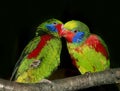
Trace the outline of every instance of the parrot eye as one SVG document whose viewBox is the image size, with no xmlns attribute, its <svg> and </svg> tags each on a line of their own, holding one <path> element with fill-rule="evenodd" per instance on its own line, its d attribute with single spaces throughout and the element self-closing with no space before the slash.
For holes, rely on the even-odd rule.
<svg viewBox="0 0 120 91">
<path fill-rule="evenodd" d="M 77 30 L 73 30 L 74 33 L 77 33 L 79 31 Z"/>
<path fill-rule="evenodd" d="M 55 22 L 52 24 L 56 25 L 58 23 Z"/>
</svg>

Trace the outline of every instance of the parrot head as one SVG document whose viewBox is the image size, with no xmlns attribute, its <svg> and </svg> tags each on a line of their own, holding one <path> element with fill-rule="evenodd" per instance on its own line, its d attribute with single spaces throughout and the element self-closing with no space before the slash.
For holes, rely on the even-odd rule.
<svg viewBox="0 0 120 91">
<path fill-rule="evenodd" d="M 36 36 L 41 35 L 41 33 L 45 32 L 44 33 L 52 34 L 54 36 L 59 37 L 57 30 L 55 27 L 63 24 L 62 23 L 60 20 L 56 19 L 52 18 L 54 19 L 50 19 L 44 22 L 38 26 L 36 32 Z M 53 26 L 54 26 L 54 27 L 53 28 Z"/>
<path fill-rule="evenodd" d="M 58 21 L 54 22 L 49 23 L 51 24 L 46 24 L 47 31 L 48 29 L 50 33 L 51 32 L 53 34 L 55 35 L 53 36 L 57 35 L 57 37 L 63 37 L 61 36 L 63 29 L 63 23 L 62 23 Z"/>
<path fill-rule="evenodd" d="M 61 36 L 62 36 L 69 42 L 75 43 L 79 43 L 85 39 L 87 38 L 87 35 L 88 37 L 90 33 L 89 30 L 88 26 L 82 22 L 75 20 L 70 20 L 72 21 L 67 21 L 69 22 L 65 23 L 62 29 L 62 31 Z"/>
</svg>

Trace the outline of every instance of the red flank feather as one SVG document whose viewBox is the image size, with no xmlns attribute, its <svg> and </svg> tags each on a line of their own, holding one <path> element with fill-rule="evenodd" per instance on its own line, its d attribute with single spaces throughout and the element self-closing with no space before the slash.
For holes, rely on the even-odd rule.
<svg viewBox="0 0 120 91">
<path fill-rule="evenodd" d="M 96 51 L 99 52 L 101 52 L 108 60 L 108 53 L 106 49 L 99 39 L 97 35 L 93 34 L 88 37 L 88 38 L 85 42 L 87 45 L 92 47 L 95 48 Z"/>
<path fill-rule="evenodd" d="M 35 49 L 27 56 L 29 59 L 37 57 L 37 56 L 41 51 L 43 47 L 44 47 L 48 40 L 49 40 L 53 37 L 52 36 L 47 34 L 48 35 L 44 35 L 39 38 L 41 38 L 40 41 Z"/>
</svg>

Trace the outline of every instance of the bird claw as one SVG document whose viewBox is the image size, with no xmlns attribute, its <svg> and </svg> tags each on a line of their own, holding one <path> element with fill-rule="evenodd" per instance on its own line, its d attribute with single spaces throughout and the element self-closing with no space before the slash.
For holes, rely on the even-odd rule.
<svg viewBox="0 0 120 91">
<path fill-rule="evenodd" d="M 47 83 L 51 84 L 53 82 L 47 79 L 43 79 L 39 82 L 42 83 Z"/>
<path fill-rule="evenodd" d="M 84 74 L 88 77 L 91 73 L 90 71 L 88 72 L 87 72 Z"/>
</svg>

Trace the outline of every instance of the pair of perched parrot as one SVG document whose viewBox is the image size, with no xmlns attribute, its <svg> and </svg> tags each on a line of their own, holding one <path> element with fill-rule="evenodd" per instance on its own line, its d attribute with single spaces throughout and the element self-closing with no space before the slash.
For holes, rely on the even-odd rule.
<svg viewBox="0 0 120 91">
<path fill-rule="evenodd" d="M 15 80 L 16 82 L 25 83 L 38 83 L 44 79 L 48 78 L 58 67 L 60 64 L 60 58 L 62 46 L 62 43 L 60 39 L 62 37 L 66 38 L 65 39 L 67 44 L 67 48 L 69 52 L 70 56 L 72 60 L 72 64 L 78 69 L 81 74 L 85 74 L 87 72 L 97 72 L 105 70 L 110 68 L 110 64 L 109 53 L 107 47 L 105 43 L 99 36 L 95 34 L 91 34 L 87 25 L 82 22 L 77 20 L 73 20 L 69 21 L 64 24 L 59 20 L 55 19 L 50 19 L 42 23 L 38 26 L 36 31 L 36 35 L 28 44 L 24 49 L 17 63 L 16 64 L 11 78 L 13 79 L 13 78 L 15 74 Z"/>
</svg>

